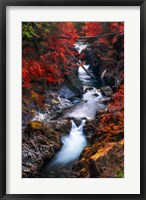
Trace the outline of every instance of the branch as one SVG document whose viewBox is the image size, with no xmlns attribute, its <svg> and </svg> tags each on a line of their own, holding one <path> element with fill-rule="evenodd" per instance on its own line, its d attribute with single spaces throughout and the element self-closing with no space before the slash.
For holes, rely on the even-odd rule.
<svg viewBox="0 0 146 200">
<path fill-rule="evenodd" d="M 98 38 L 106 37 L 118 34 L 123 33 L 124 33 L 124 31 L 120 31 L 120 32 L 111 33 L 98 35 L 94 36 L 82 36 L 79 38 L 78 39 L 78 40 L 87 39 L 95 39 L 93 38 L 97 39 L 95 38 L 99 39 Z M 70 37 L 68 36 L 61 36 L 57 38 L 61 39 L 70 39 Z"/>
<path fill-rule="evenodd" d="M 79 62 L 77 58 L 72 54 L 71 55 L 74 59 L 84 70 L 84 72 L 85 70 L 87 74 L 93 79 L 95 79 L 95 77 L 85 68 L 83 64 Z"/>
<path fill-rule="evenodd" d="M 79 38 L 79 40 L 86 39 L 95 39 L 93 38 L 97 39 L 100 38 L 114 35 L 122 33 L 124 33 L 124 31 L 120 31 L 120 32 L 111 33 L 98 35 L 94 36 L 83 36 Z"/>
</svg>

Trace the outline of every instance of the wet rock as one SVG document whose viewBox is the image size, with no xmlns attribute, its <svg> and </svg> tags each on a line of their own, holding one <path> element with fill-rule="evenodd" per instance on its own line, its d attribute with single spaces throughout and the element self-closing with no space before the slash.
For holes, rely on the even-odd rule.
<svg viewBox="0 0 146 200">
<path fill-rule="evenodd" d="M 96 97 L 100 95 L 96 93 L 95 94 L 91 94 Z"/>
<path fill-rule="evenodd" d="M 99 101 L 106 104 L 110 102 L 111 100 L 110 96 L 109 98 L 105 97 L 107 98 L 104 97 L 102 99 L 101 97 Z"/>
<path fill-rule="evenodd" d="M 59 103 L 58 107 L 60 108 L 61 112 L 65 109 L 68 108 L 72 107 L 74 105 L 67 99 L 66 99 L 58 97 L 59 101 Z"/>
<path fill-rule="evenodd" d="M 51 98 L 49 103 L 45 103 L 42 111 L 40 112 L 34 111 L 34 117 L 30 120 L 32 121 L 36 121 L 34 120 L 40 121 L 44 123 L 48 123 L 50 120 L 54 120 L 59 118 L 62 114 L 65 109 L 70 108 L 74 105 L 67 99 L 62 98 L 58 97 L 53 97 Z M 50 94 L 49 97 L 50 99 Z"/>
<path fill-rule="evenodd" d="M 100 88 L 102 93 L 104 93 L 102 94 L 108 97 L 112 97 L 113 96 L 113 92 L 110 86 L 105 86 Z"/>
<path fill-rule="evenodd" d="M 51 159 L 55 152 L 61 148 L 62 147 L 62 143 L 60 139 L 60 134 L 46 125 L 42 123 L 37 121 L 34 121 L 29 123 L 27 127 L 25 129 L 22 136 L 22 177 L 28 178 L 35 177 L 39 177 L 40 175 L 40 170 L 42 167 L 45 160 L 47 160 Z"/>
<path fill-rule="evenodd" d="M 88 92 L 89 91 L 93 90 L 93 87 L 87 87 L 84 89 L 84 93 Z"/>
<path fill-rule="evenodd" d="M 68 134 L 70 132 L 71 128 L 71 122 L 69 118 L 67 119 L 57 120 L 53 120 L 49 121 L 48 126 L 58 132 L 61 133 L 61 136 L 64 135 Z"/>
<path fill-rule="evenodd" d="M 75 92 L 71 90 L 67 85 L 63 85 L 60 90 L 59 94 L 61 98 L 65 98 L 69 99 L 75 96 L 77 94 L 73 93 Z"/>
<path fill-rule="evenodd" d="M 60 90 L 59 95 L 60 97 L 69 99 L 74 97 L 81 96 L 83 93 L 83 86 L 81 82 L 78 78 L 75 70 L 72 70 L 72 72 L 70 74 L 66 75 L 65 80 Z M 77 68 L 78 70 L 78 67 Z"/>
<path fill-rule="evenodd" d="M 92 143 L 94 140 L 96 136 L 95 132 L 96 134 L 96 131 L 97 125 L 99 121 L 100 120 L 97 119 L 93 120 L 87 121 L 84 127 L 84 130 L 87 135 L 86 137 L 87 137 L 88 142 Z"/>
<path fill-rule="evenodd" d="M 76 104 L 80 103 L 81 99 L 82 98 L 73 98 L 69 100 L 74 104 Z"/>
<path fill-rule="evenodd" d="M 108 146 L 107 147 L 102 149 L 90 158 L 89 163 L 89 169 L 90 177 L 97 178 L 95 177 L 109 178 L 118 177 L 118 173 L 124 169 L 124 144 L 123 139 L 121 142 L 108 144 Z"/>
</svg>

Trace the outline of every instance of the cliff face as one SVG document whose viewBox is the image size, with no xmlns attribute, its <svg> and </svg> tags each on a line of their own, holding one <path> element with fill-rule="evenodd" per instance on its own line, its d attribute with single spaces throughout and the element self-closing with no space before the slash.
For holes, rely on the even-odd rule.
<svg viewBox="0 0 146 200">
<path fill-rule="evenodd" d="M 81 56 L 84 61 L 89 64 L 90 64 L 90 69 L 97 77 L 101 85 L 108 85 L 114 88 L 119 86 L 122 83 L 123 79 L 122 75 L 124 71 L 124 34 L 117 34 L 113 39 L 110 44 L 107 45 L 107 44 L 97 40 L 89 44 L 88 48 L 81 53 L 85 56 Z"/>
</svg>

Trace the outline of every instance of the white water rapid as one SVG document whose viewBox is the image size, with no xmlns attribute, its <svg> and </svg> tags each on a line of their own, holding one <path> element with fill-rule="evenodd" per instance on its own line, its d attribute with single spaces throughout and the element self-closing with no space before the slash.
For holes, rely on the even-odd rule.
<svg viewBox="0 0 146 200">
<path fill-rule="evenodd" d="M 49 165 L 49 168 L 61 168 L 65 166 L 78 160 L 79 156 L 83 149 L 87 144 L 87 142 L 83 131 L 83 127 L 85 123 L 86 120 L 82 120 L 82 121 L 79 127 L 78 128 L 72 119 L 72 127 L 70 133 L 67 135 L 62 137 L 61 140 L 63 142 L 63 146 L 59 152 L 56 155 L 52 161 Z"/>
<path fill-rule="evenodd" d="M 67 108 L 64 112 L 63 114 L 63 118 L 67 117 L 71 118 L 72 127 L 69 134 L 66 135 L 61 138 L 61 140 L 63 144 L 62 148 L 56 153 L 54 157 L 46 166 L 44 170 L 45 176 L 45 177 L 52 178 L 61 178 L 72 177 L 73 173 L 72 168 L 77 160 L 78 160 L 81 153 L 84 148 L 87 144 L 87 142 L 85 134 L 83 130 L 86 120 L 84 119 L 90 120 L 94 119 L 97 111 L 105 108 L 105 105 L 100 102 L 100 100 L 102 96 L 100 89 L 97 89 L 98 85 L 98 81 L 91 78 L 83 68 L 82 68 L 79 63 L 78 77 L 82 83 L 83 85 L 84 91 L 81 99 L 78 98 L 79 102 L 75 104 L 71 108 Z M 83 45 L 82 46 L 78 45 L 80 46 L 77 46 L 79 52 L 81 52 L 81 50 L 87 47 Z M 76 121 L 81 122 L 78 128 L 74 121 Z M 85 68 L 89 70 L 89 65 L 84 65 Z"/>
</svg>

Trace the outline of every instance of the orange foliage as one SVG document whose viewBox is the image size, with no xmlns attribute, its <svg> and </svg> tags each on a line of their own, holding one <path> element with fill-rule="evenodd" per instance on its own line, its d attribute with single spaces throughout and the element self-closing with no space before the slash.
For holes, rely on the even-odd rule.
<svg viewBox="0 0 146 200">
<path fill-rule="evenodd" d="M 113 98 L 112 102 L 108 105 L 108 109 L 107 113 L 101 115 L 100 121 L 98 129 L 98 134 L 115 134 L 124 131 L 124 84 L 122 84 L 118 90 L 113 97 Z"/>
</svg>

